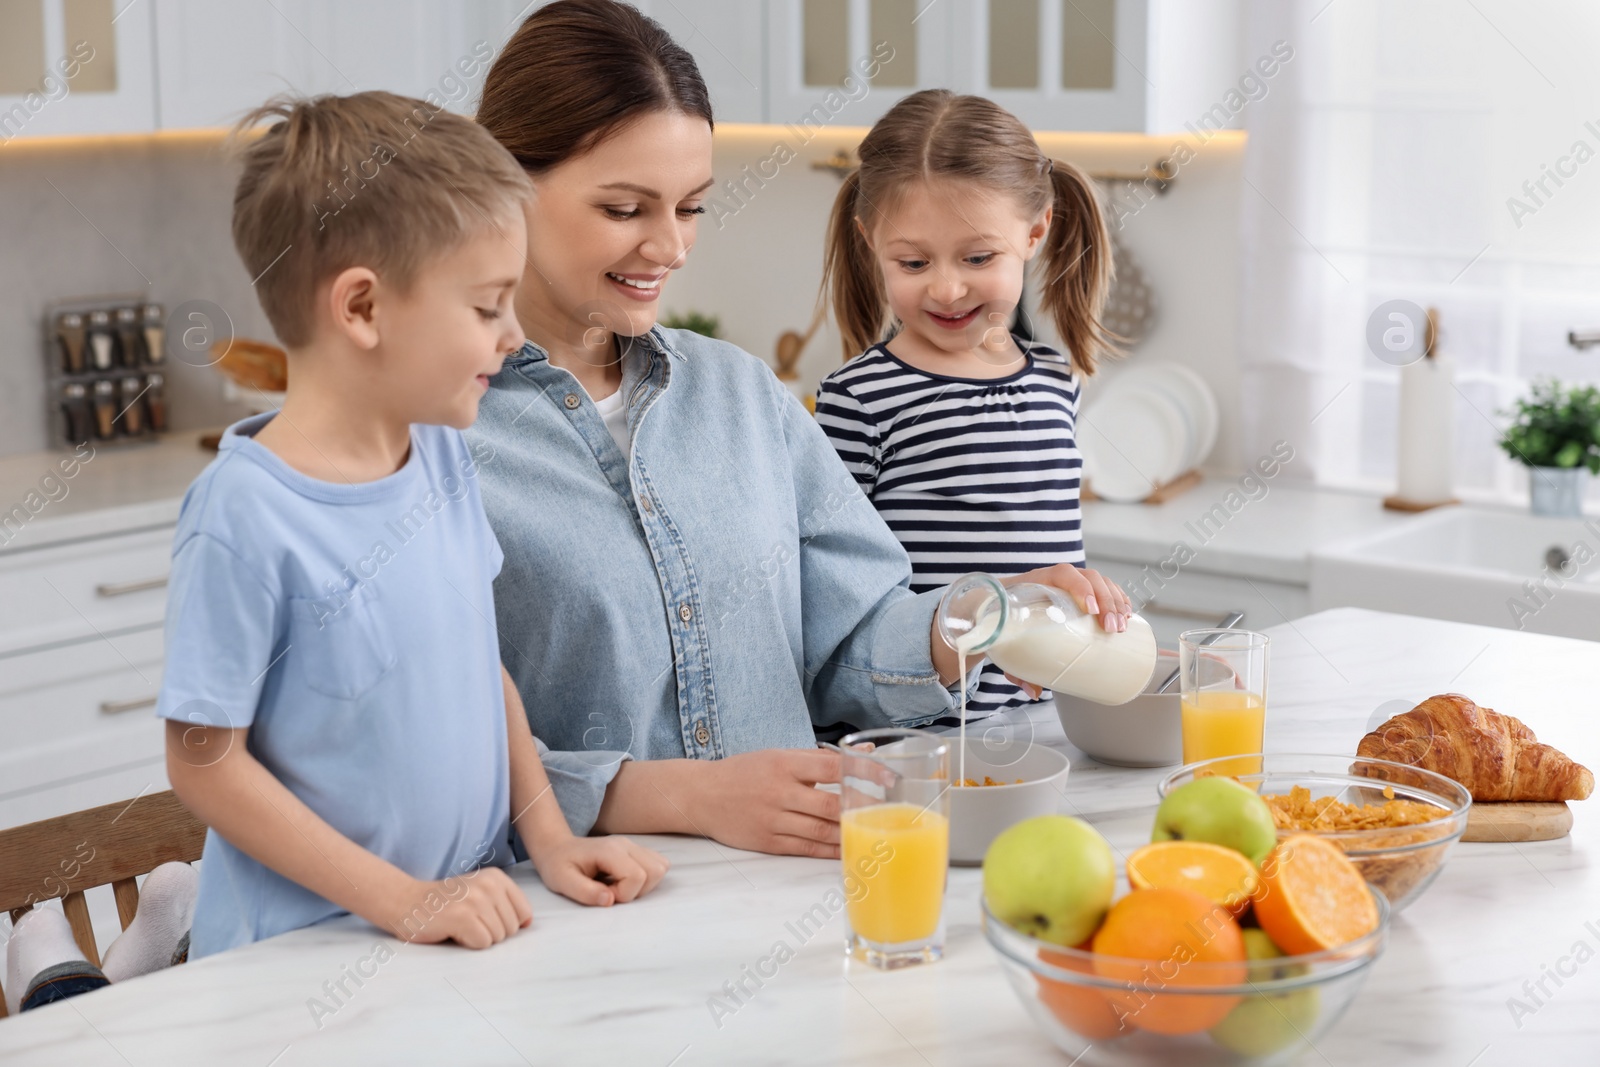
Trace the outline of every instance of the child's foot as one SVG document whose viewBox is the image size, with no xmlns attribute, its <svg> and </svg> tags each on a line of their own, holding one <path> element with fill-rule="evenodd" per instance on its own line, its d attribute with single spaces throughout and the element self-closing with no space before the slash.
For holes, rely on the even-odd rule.
<svg viewBox="0 0 1600 1067">
<path fill-rule="evenodd" d="M 103 966 L 106 976 L 114 983 L 171 966 L 178 958 L 180 946 L 185 945 L 192 921 L 197 894 L 198 874 L 188 863 L 170 862 L 158 867 L 147 876 L 141 888 L 135 918 L 106 951 Z"/>
<path fill-rule="evenodd" d="M 5 989 L 6 1006 L 10 1015 L 16 1015 L 25 1005 L 59 998 L 46 995 L 43 999 L 35 995 L 41 985 L 60 984 L 63 996 L 106 984 L 106 980 L 84 957 L 73 937 L 69 923 L 61 912 L 50 908 L 34 908 L 15 924 L 7 949 Z"/>
</svg>

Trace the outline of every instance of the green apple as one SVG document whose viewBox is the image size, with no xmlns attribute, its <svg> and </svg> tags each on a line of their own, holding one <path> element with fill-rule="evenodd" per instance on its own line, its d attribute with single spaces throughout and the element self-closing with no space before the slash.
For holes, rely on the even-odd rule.
<svg viewBox="0 0 1600 1067">
<path fill-rule="evenodd" d="M 1230 1050 L 1251 1057 L 1271 1055 L 1309 1038 L 1320 1012 L 1320 993 L 1316 986 L 1283 993 L 1247 996 L 1219 1023 L 1209 1031 L 1215 1042 Z"/>
<path fill-rule="evenodd" d="M 1258 928 L 1245 928 L 1242 932 L 1248 961 L 1261 961 L 1285 959 L 1286 955 L 1264 931 Z M 1299 964 L 1284 964 L 1269 968 L 1251 968 L 1250 980 L 1254 981 L 1298 976 L 1307 973 L 1307 967 Z"/>
<path fill-rule="evenodd" d="M 1320 1010 L 1320 995 L 1316 987 L 1286 992 L 1245 997 L 1223 1020 L 1210 1030 L 1211 1036 L 1222 1046 L 1246 1056 L 1265 1056 L 1292 1046 L 1314 1026 Z M 1248 927 L 1242 931 L 1248 961 L 1268 961 L 1288 958 L 1263 930 Z M 1253 983 L 1306 974 L 1304 965 L 1285 964 L 1269 968 L 1251 967 L 1250 979 Z"/>
<path fill-rule="evenodd" d="M 1232 778 L 1215 776 L 1191 780 L 1167 794 L 1157 810 L 1151 841 L 1184 840 L 1207 842 L 1236 849 L 1258 866 L 1276 844 L 1277 834 L 1270 809 L 1255 792 Z"/>
<path fill-rule="evenodd" d="M 1109 908 L 1114 890 L 1115 865 L 1110 845 L 1096 830 L 1078 818 L 1049 814 L 1026 820 L 1008 828 L 992 841 L 983 861 L 983 886 L 988 907 L 997 919 L 1025 934 L 1057 945 L 1076 946 L 1089 938 L 1099 926 Z"/>
</svg>

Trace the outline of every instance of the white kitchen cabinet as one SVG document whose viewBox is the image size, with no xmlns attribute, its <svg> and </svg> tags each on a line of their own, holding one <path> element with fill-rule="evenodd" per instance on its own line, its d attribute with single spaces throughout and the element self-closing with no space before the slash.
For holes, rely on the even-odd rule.
<svg viewBox="0 0 1600 1067">
<path fill-rule="evenodd" d="M 102 634 L 159 623 L 164 615 L 173 533 L 171 526 L 0 554 L 0 603 L 26 607 L 0 617 L 0 656 L 39 646 L 94 639 Z"/>
<path fill-rule="evenodd" d="M 859 83 L 858 69 L 887 44 L 891 58 L 865 95 L 836 110 L 841 125 L 871 124 L 907 92 L 939 86 L 992 98 L 1036 130 L 1178 133 L 1210 111 L 1242 75 L 1240 0 L 769 0 L 769 122 L 793 122 L 827 103 L 827 94 Z M 1225 125 L 1237 125 L 1237 112 L 1228 112 Z"/>
<path fill-rule="evenodd" d="M 158 79 L 161 127 L 184 128 L 227 125 L 274 94 L 344 93 L 380 89 L 423 98 L 465 114 L 473 110 L 490 60 L 513 30 L 521 6 L 506 0 L 471 0 L 447 3 L 436 0 L 224 0 L 149 0 L 155 11 L 156 43 L 162 60 Z"/>
<path fill-rule="evenodd" d="M 768 4 L 751 0 L 638 0 L 635 6 L 661 24 L 694 57 L 711 97 L 717 123 L 757 123 L 768 121 L 767 86 L 765 62 Z"/>
<path fill-rule="evenodd" d="M 43 136 L 144 132 L 156 128 L 151 5 L 131 4 L 124 0 L 21 0 L 0 7 L 0 141 Z"/>
<path fill-rule="evenodd" d="M 951 65 L 952 2 L 945 0 L 767 0 L 768 40 L 766 76 L 768 106 L 766 121 L 812 130 L 821 126 L 870 126 L 901 98 L 920 89 L 952 84 L 954 71 Z"/>
</svg>

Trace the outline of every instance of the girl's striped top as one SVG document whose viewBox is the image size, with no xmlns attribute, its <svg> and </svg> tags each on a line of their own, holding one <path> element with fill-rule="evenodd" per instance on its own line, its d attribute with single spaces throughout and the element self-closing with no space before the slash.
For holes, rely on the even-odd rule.
<svg viewBox="0 0 1600 1067">
<path fill-rule="evenodd" d="M 1074 439 L 1081 381 L 1064 356 L 1048 346 L 1016 337 L 1027 366 L 1009 377 L 985 380 L 948 377 L 913 368 L 877 344 L 822 380 L 815 415 L 845 463 L 911 557 L 913 592 L 937 589 L 974 570 L 1004 577 L 1059 563 L 1084 564 L 1079 497 L 1081 458 Z M 968 700 L 968 721 L 1029 701 L 991 662 L 982 670 L 976 697 Z M 954 716 L 934 725 L 957 725 Z"/>
</svg>

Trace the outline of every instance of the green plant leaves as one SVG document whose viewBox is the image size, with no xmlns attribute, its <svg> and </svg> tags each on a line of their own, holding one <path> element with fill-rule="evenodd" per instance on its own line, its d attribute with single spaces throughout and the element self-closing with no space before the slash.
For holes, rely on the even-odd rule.
<svg viewBox="0 0 1600 1067">
<path fill-rule="evenodd" d="M 1600 475 L 1600 388 L 1593 386 L 1565 386 L 1553 379 L 1533 384 L 1529 397 L 1519 398 L 1510 414 L 1513 420 L 1503 431 L 1499 444 L 1508 455 L 1527 466 L 1567 468 L 1584 467 Z"/>
</svg>

